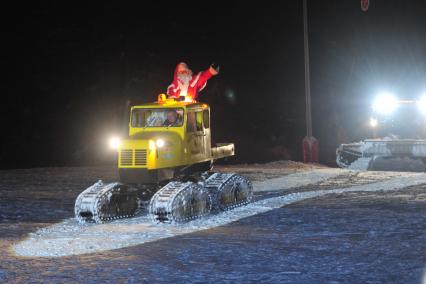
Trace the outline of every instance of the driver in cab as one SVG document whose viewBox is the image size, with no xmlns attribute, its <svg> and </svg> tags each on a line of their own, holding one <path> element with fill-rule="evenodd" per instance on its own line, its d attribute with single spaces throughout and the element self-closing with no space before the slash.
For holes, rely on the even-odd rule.
<svg viewBox="0 0 426 284">
<path fill-rule="evenodd" d="M 175 110 L 169 110 L 167 113 L 167 117 L 163 124 L 163 126 L 168 127 L 178 126 L 182 124 L 182 119 Z"/>
</svg>

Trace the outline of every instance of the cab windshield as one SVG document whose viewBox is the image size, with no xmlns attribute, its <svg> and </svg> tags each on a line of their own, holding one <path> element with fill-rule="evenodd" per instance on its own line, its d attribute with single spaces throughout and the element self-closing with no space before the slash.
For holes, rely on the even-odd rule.
<svg viewBox="0 0 426 284">
<path fill-rule="evenodd" d="M 134 109 L 132 113 L 131 119 L 131 123 L 132 127 L 179 127 L 183 125 L 183 118 L 184 110 L 181 108 L 173 108 L 161 109 L 155 108 L 157 109 Z"/>
</svg>

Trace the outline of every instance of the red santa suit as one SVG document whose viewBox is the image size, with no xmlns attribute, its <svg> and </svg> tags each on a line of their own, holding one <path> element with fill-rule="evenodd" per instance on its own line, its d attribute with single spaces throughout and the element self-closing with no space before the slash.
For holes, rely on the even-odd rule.
<svg viewBox="0 0 426 284">
<path fill-rule="evenodd" d="M 212 76 L 217 74 L 217 71 L 211 67 L 207 70 L 200 72 L 194 76 L 190 70 L 185 63 L 179 63 L 176 67 L 174 73 L 174 77 L 173 81 L 167 89 L 167 93 L 170 98 L 186 97 L 186 100 L 196 100 L 200 91 L 204 89 L 208 81 Z"/>
</svg>

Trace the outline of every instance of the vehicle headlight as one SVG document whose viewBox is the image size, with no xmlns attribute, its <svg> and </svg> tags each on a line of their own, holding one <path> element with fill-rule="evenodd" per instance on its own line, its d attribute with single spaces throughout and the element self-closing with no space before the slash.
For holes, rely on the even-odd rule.
<svg viewBox="0 0 426 284">
<path fill-rule="evenodd" d="M 398 101 L 396 97 L 391 94 L 385 93 L 386 94 L 379 95 L 374 101 L 372 107 L 373 107 L 373 111 L 379 113 L 377 114 L 387 115 L 391 114 L 395 111 L 398 106 Z"/>
<path fill-rule="evenodd" d="M 378 123 L 378 120 L 372 117 L 371 119 L 370 117 L 370 126 L 374 128 L 377 127 Z"/>
<path fill-rule="evenodd" d="M 420 98 L 421 99 L 417 101 L 417 106 L 420 112 L 424 115 L 426 115 L 426 94 L 425 94 Z"/>
<path fill-rule="evenodd" d="M 119 148 L 121 144 L 121 139 L 118 137 L 111 137 L 109 141 L 109 144 L 110 148 L 114 149 L 115 150 Z"/>
<path fill-rule="evenodd" d="M 156 145 L 158 148 L 162 148 L 165 144 L 165 141 L 162 139 L 157 139 L 156 141 Z"/>
</svg>

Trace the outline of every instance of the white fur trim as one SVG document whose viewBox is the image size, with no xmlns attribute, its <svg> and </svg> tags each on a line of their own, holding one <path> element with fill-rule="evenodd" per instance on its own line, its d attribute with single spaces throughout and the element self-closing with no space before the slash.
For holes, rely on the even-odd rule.
<svg viewBox="0 0 426 284">
<path fill-rule="evenodd" d="M 190 86 L 193 87 L 196 85 L 200 77 L 201 73 L 202 72 L 199 72 L 196 77 L 193 81 Z"/>
<path fill-rule="evenodd" d="M 206 81 L 203 86 L 198 90 L 201 91 L 206 87 L 207 83 Z"/>
</svg>

